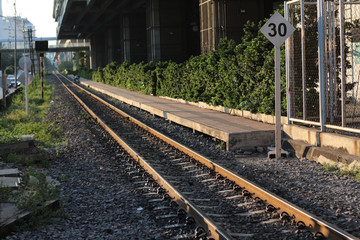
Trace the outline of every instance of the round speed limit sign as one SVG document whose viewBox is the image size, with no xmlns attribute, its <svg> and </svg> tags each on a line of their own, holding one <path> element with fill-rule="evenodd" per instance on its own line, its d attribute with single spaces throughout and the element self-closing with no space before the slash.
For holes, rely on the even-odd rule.
<svg viewBox="0 0 360 240">
<path fill-rule="evenodd" d="M 260 30 L 267 38 L 270 42 L 272 42 L 275 46 L 280 47 L 284 42 L 295 30 L 295 28 L 287 21 L 283 17 L 280 13 L 276 12 L 275 12 L 269 20 L 264 24 Z"/>
</svg>

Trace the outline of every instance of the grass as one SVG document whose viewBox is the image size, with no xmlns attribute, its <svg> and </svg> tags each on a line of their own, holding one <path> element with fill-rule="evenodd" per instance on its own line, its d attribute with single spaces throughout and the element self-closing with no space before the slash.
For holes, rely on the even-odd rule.
<svg viewBox="0 0 360 240">
<path fill-rule="evenodd" d="M 47 122 L 43 120 L 47 113 L 47 110 L 50 105 L 52 91 L 52 87 L 45 81 L 44 88 L 44 99 L 41 98 L 41 90 L 39 80 L 35 79 L 28 89 L 29 107 L 29 116 L 26 115 L 25 102 L 25 90 L 23 85 L 21 92 L 14 97 L 9 108 L 0 114 L 0 143 L 6 143 L 15 142 L 19 140 L 18 136 L 31 134 L 35 135 L 35 139 L 39 145 L 40 148 L 48 148 L 52 146 L 55 146 L 61 143 L 61 129 L 55 126 L 55 123 Z"/>
<path fill-rule="evenodd" d="M 20 92 L 13 97 L 10 105 L 4 112 L 0 112 L 0 144 L 11 143 L 19 141 L 21 135 L 34 135 L 39 151 L 35 154 L 15 153 L 3 154 L 0 158 L 4 163 L 12 163 L 23 168 L 25 173 L 21 186 L 15 190 L 0 187 L 0 202 L 10 202 L 15 203 L 17 207 L 31 212 L 32 218 L 20 225 L 20 230 L 32 228 L 49 223 L 52 219 L 63 216 L 63 209 L 55 210 L 44 210 L 42 207 L 46 201 L 55 200 L 60 198 L 60 190 L 58 186 L 54 186 L 46 180 L 46 175 L 39 170 L 35 170 L 37 166 L 44 167 L 48 167 L 52 157 L 45 149 L 53 149 L 57 146 L 64 144 L 61 127 L 57 127 L 57 121 L 51 122 L 45 120 L 48 110 L 51 105 L 51 98 L 53 89 L 45 79 L 44 85 L 44 99 L 42 99 L 40 80 L 36 77 L 28 89 L 29 109 L 29 116 L 26 115 L 25 102 L 25 90 L 23 86 Z"/>
<path fill-rule="evenodd" d="M 15 165 L 30 166 L 39 165 L 43 167 L 48 167 L 49 165 L 50 158 L 48 154 L 39 154 L 32 156 L 34 155 L 27 155 L 12 153 L 11 153 L 4 157 L 4 161 L 7 163 L 14 163 Z"/>
<path fill-rule="evenodd" d="M 355 167 L 353 168 L 345 167 L 342 169 L 338 168 L 336 165 L 324 163 L 320 170 L 324 170 L 323 171 L 335 174 L 349 177 L 359 182 L 360 182 L 360 169 Z"/>
<path fill-rule="evenodd" d="M 28 210 L 31 214 L 29 219 L 21 223 L 18 230 L 21 231 L 35 228 L 51 223 L 54 218 L 60 218 L 64 216 L 63 207 L 56 210 L 43 208 L 46 202 L 53 200 L 60 199 L 60 188 L 48 182 L 45 174 L 41 172 L 37 172 L 33 167 L 29 167 L 23 179 L 23 185 L 16 191 L 12 193 L 10 197 L 15 203 L 18 209 Z"/>
</svg>

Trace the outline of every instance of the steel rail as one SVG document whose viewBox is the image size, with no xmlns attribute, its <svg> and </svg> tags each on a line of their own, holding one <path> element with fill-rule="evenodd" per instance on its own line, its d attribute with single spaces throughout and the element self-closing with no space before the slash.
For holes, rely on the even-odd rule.
<svg viewBox="0 0 360 240">
<path fill-rule="evenodd" d="M 241 187 L 243 187 L 256 196 L 277 208 L 280 208 L 282 212 L 286 212 L 297 222 L 303 221 L 308 229 L 315 234 L 319 232 L 329 239 L 340 240 L 356 240 L 357 238 L 335 226 L 299 207 L 254 183 L 249 180 L 214 162 L 208 159 L 204 156 L 177 142 L 129 115 L 82 87 L 75 85 L 80 89 L 86 92 L 107 106 L 128 119 L 157 137 L 193 158 L 223 176 L 232 181 Z"/>
<path fill-rule="evenodd" d="M 193 216 L 197 224 L 203 227 L 214 239 L 219 240 L 232 240 L 233 238 L 220 226 L 219 226 L 189 199 L 181 194 L 175 187 L 164 178 L 143 158 L 133 149 L 119 136 L 106 124 L 102 121 L 100 117 L 95 114 L 84 102 L 63 83 L 57 75 L 55 75 L 63 85 L 65 88 L 80 104 L 99 124 L 102 127 L 128 152 L 132 158 L 136 160 L 148 173 L 152 175 L 153 179 L 162 187 L 166 189 L 169 195 L 178 205 L 192 216 Z M 76 85 L 78 87 L 82 90 L 93 96 L 93 94 L 80 87 Z M 101 101 L 103 103 L 107 102 Z M 95 98 L 99 100 L 99 98 Z"/>
</svg>

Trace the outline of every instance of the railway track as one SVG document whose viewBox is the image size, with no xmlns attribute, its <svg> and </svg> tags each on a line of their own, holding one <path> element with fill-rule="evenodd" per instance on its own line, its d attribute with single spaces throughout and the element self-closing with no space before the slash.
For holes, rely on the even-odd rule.
<svg viewBox="0 0 360 240">
<path fill-rule="evenodd" d="M 188 213 L 178 211 L 178 216 L 186 216 L 178 226 L 192 226 L 195 222 L 202 228 L 197 228 L 195 237 L 206 239 L 211 237 L 215 239 L 317 239 L 357 239 L 351 235 L 269 192 L 257 185 L 239 176 L 227 169 L 196 153 L 184 146 L 156 131 L 114 107 L 82 88 L 58 76 L 69 91 L 87 110 L 116 140 L 136 160 L 136 164 L 128 166 L 130 174 L 139 172 L 147 178 L 144 187 L 161 194 L 162 200 L 166 199 L 177 204 Z M 175 214 L 164 214 L 164 218 Z M 92 106 L 90 110 L 87 106 Z"/>
</svg>

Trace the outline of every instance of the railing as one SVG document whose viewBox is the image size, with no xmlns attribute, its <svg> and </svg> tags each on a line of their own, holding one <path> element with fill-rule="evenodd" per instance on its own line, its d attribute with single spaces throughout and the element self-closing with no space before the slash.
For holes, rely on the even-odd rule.
<svg viewBox="0 0 360 240">
<path fill-rule="evenodd" d="M 287 40 L 286 49 L 288 116 L 289 122 L 298 122 L 318 126 L 323 131 L 328 128 L 360 133 L 360 93 L 359 89 L 360 79 L 360 1 L 351 1 L 337 0 L 333 1 L 315 0 L 293 0 L 285 3 L 285 17 L 296 29 L 293 35 Z"/>
</svg>

